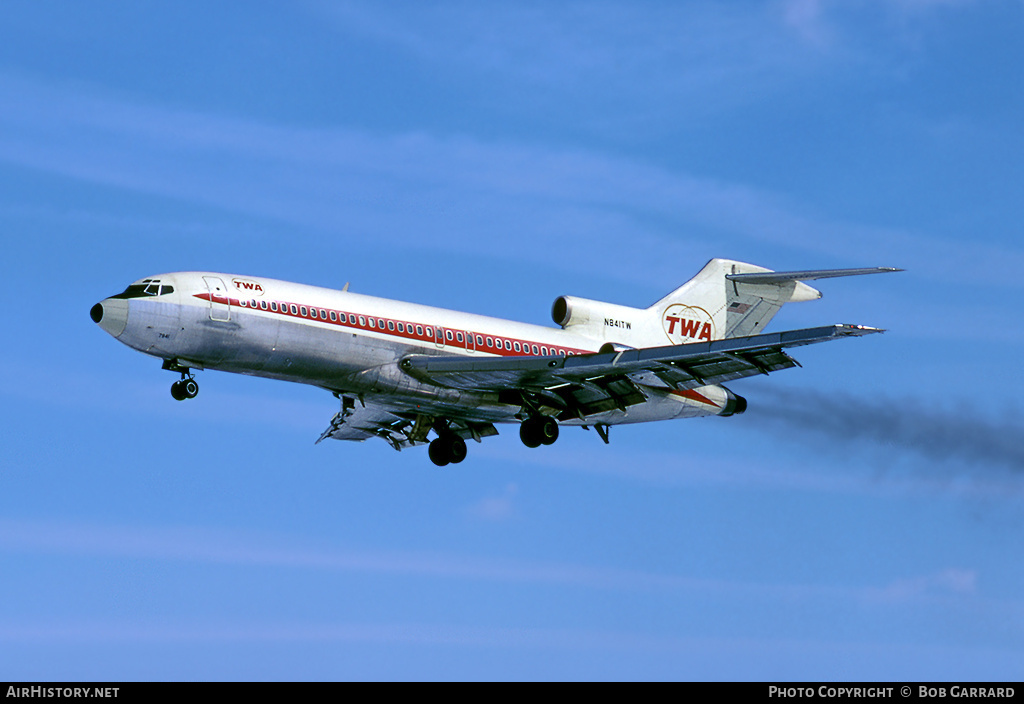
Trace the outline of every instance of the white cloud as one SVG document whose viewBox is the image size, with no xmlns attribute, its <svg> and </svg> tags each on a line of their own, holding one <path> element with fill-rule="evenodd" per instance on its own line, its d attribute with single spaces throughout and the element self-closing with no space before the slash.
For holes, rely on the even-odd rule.
<svg viewBox="0 0 1024 704">
<path fill-rule="evenodd" d="M 516 512 L 514 502 L 520 490 L 515 483 L 508 483 L 498 496 L 489 496 L 481 499 L 467 508 L 467 514 L 474 518 L 490 522 L 504 522 L 514 517 Z"/>
<path fill-rule="evenodd" d="M 189 527 L 142 528 L 41 521 L 0 520 L 0 549 L 15 552 L 49 553 L 222 564 L 245 566 L 356 572 L 455 579 L 553 584 L 599 589 L 637 591 L 715 588 L 721 583 L 716 581 L 638 571 L 610 569 L 571 564 L 530 562 L 423 552 L 358 551 L 285 544 L 275 546 L 266 536 L 260 539 Z"/>
<path fill-rule="evenodd" d="M 977 593 L 977 571 L 954 568 L 949 568 L 936 573 L 910 578 L 896 580 L 876 592 L 873 597 L 883 601 L 904 601 L 923 596 L 944 596 L 971 595 Z"/>
<path fill-rule="evenodd" d="M 706 107 L 709 100 L 743 100 L 743 92 L 758 94 L 765 85 L 785 82 L 787 76 L 815 70 L 802 60 L 803 49 L 789 41 L 783 26 L 774 13 L 752 6 L 689 4 L 627 4 L 606 2 L 517 4 L 441 3 L 396 6 L 358 3 L 320 5 L 320 14 L 342 34 L 364 36 L 388 46 L 390 50 L 412 54 L 418 63 L 491 76 L 498 80 L 529 84 L 533 90 L 558 90 L 564 95 L 591 93 L 597 88 L 612 89 L 619 95 L 670 100 L 700 91 L 704 98 L 699 107 Z M 715 87 L 712 96 L 705 89 Z"/>
<path fill-rule="evenodd" d="M 816 598 L 877 601 L 887 598 L 930 598 L 936 590 L 942 595 L 974 596 L 976 577 L 972 571 L 951 569 L 925 578 L 895 581 L 883 587 L 865 586 L 853 587 L 822 584 L 771 584 L 586 566 L 577 564 L 535 562 L 423 552 L 362 551 L 284 543 L 269 536 L 253 536 L 193 527 L 110 526 L 85 523 L 0 519 L 0 550 L 11 553 L 54 554 L 292 569 L 336 571 L 452 579 L 559 585 L 601 590 L 728 593 L 773 599 Z"/>
<path fill-rule="evenodd" d="M 347 128 L 319 129 L 292 128 L 131 103 L 0 75 L 0 98 L 8 108 L 0 116 L 0 160 L 106 185 L 187 200 L 312 228 L 411 247 L 446 248 L 458 252 L 588 271 L 632 282 L 677 281 L 694 270 L 702 258 L 763 244 L 785 252 L 802 252 L 823 263 L 861 261 L 866 250 L 885 263 L 912 266 L 915 275 L 946 281 L 952 276 L 977 284 L 1020 287 L 1024 280 L 1008 276 L 992 282 L 990 261 L 997 260 L 1008 269 L 1024 268 L 1024 250 L 942 241 L 897 230 L 826 220 L 776 194 L 739 183 L 729 183 L 597 152 L 419 133 L 379 134 Z M 552 257 L 552 247 L 573 256 Z"/>
<path fill-rule="evenodd" d="M 785 0 L 782 4 L 782 12 L 786 24 L 792 28 L 806 41 L 816 46 L 822 47 L 827 45 L 832 39 L 832 33 L 825 23 L 823 16 L 822 0 Z"/>
</svg>

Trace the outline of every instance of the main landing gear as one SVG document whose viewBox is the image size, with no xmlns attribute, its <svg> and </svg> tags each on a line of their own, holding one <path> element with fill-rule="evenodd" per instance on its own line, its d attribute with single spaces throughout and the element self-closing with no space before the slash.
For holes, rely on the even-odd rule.
<svg viewBox="0 0 1024 704">
<path fill-rule="evenodd" d="M 195 398 L 199 391 L 199 387 L 189 368 L 182 366 L 172 359 L 164 362 L 163 368 L 172 371 L 179 372 L 182 378 L 171 385 L 171 394 L 174 399 L 180 401 Z"/>
<path fill-rule="evenodd" d="M 428 447 L 428 456 L 436 466 L 444 466 L 450 463 L 457 464 L 463 461 L 467 455 L 467 447 L 465 442 L 461 437 L 450 432 L 445 432 L 430 443 Z"/>
<path fill-rule="evenodd" d="M 531 417 L 521 423 L 520 430 L 520 437 L 524 445 L 531 448 L 535 448 L 541 445 L 551 445 L 556 441 L 559 435 L 559 427 L 557 421 L 549 416 L 540 415 Z"/>
</svg>

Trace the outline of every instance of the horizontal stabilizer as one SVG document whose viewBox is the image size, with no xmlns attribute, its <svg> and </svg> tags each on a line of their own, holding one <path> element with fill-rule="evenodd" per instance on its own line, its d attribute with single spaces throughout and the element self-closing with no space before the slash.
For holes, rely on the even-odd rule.
<svg viewBox="0 0 1024 704">
<path fill-rule="evenodd" d="M 780 284 L 792 281 L 802 281 L 829 278 L 904 271 L 903 269 L 888 267 L 874 267 L 870 268 L 862 268 L 784 272 L 743 273 L 737 274 L 727 274 L 726 279 L 739 283 L 758 284 Z"/>
</svg>

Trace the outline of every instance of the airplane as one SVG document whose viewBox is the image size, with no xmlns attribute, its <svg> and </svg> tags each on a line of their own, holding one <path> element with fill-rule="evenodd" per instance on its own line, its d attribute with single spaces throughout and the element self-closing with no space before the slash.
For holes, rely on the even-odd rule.
<svg viewBox="0 0 1024 704">
<path fill-rule="evenodd" d="M 716 258 L 707 263 L 695 277 L 645 309 L 568 296 L 557 297 L 552 308 L 553 328 L 379 298 L 343 290 L 334 290 L 258 277 L 208 272 L 178 272 L 144 278 L 90 308 L 91 319 L 114 338 L 134 349 L 163 360 L 162 368 L 181 375 L 171 386 L 171 396 L 179 401 L 196 397 L 199 387 L 192 370 L 210 369 L 307 384 L 328 390 L 340 401 L 340 407 L 319 439 L 360 441 L 379 436 L 396 450 L 426 444 L 430 460 L 437 466 L 461 463 L 467 455 L 467 442 L 499 434 L 494 424 L 518 422 L 521 441 L 530 449 L 556 442 L 561 426 L 593 427 L 606 445 L 612 425 L 711 415 L 730 416 L 745 412 L 747 401 L 722 383 L 799 366 L 786 349 L 883 331 L 875 327 L 838 325 L 770 333 L 763 329 L 785 303 L 816 300 L 822 295 L 805 280 L 900 271 L 890 267 L 779 272 L 743 262 Z"/>
</svg>

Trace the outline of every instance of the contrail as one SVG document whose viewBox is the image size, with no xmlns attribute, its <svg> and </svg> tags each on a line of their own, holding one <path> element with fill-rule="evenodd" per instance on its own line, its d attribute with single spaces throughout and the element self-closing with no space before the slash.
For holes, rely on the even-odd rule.
<svg viewBox="0 0 1024 704">
<path fill-rule="evenodd" d="M 1007 421 L 984 416 L 970 406 L 961 406 L 957 411 L 938 408 L 921 399 L 877 398 L 868 399 L 844 393 L 765 387 L 752 394 L 747 415 L 757 426 L 768 428 L 783 426 L 801 432 L 853 445 L 866 441 L 940 460 L 953 460 L 972 465 L 999 465 L 1015 471 L 1024 471 L 1024 427 L 1017 412 Z"/>
</svg>

